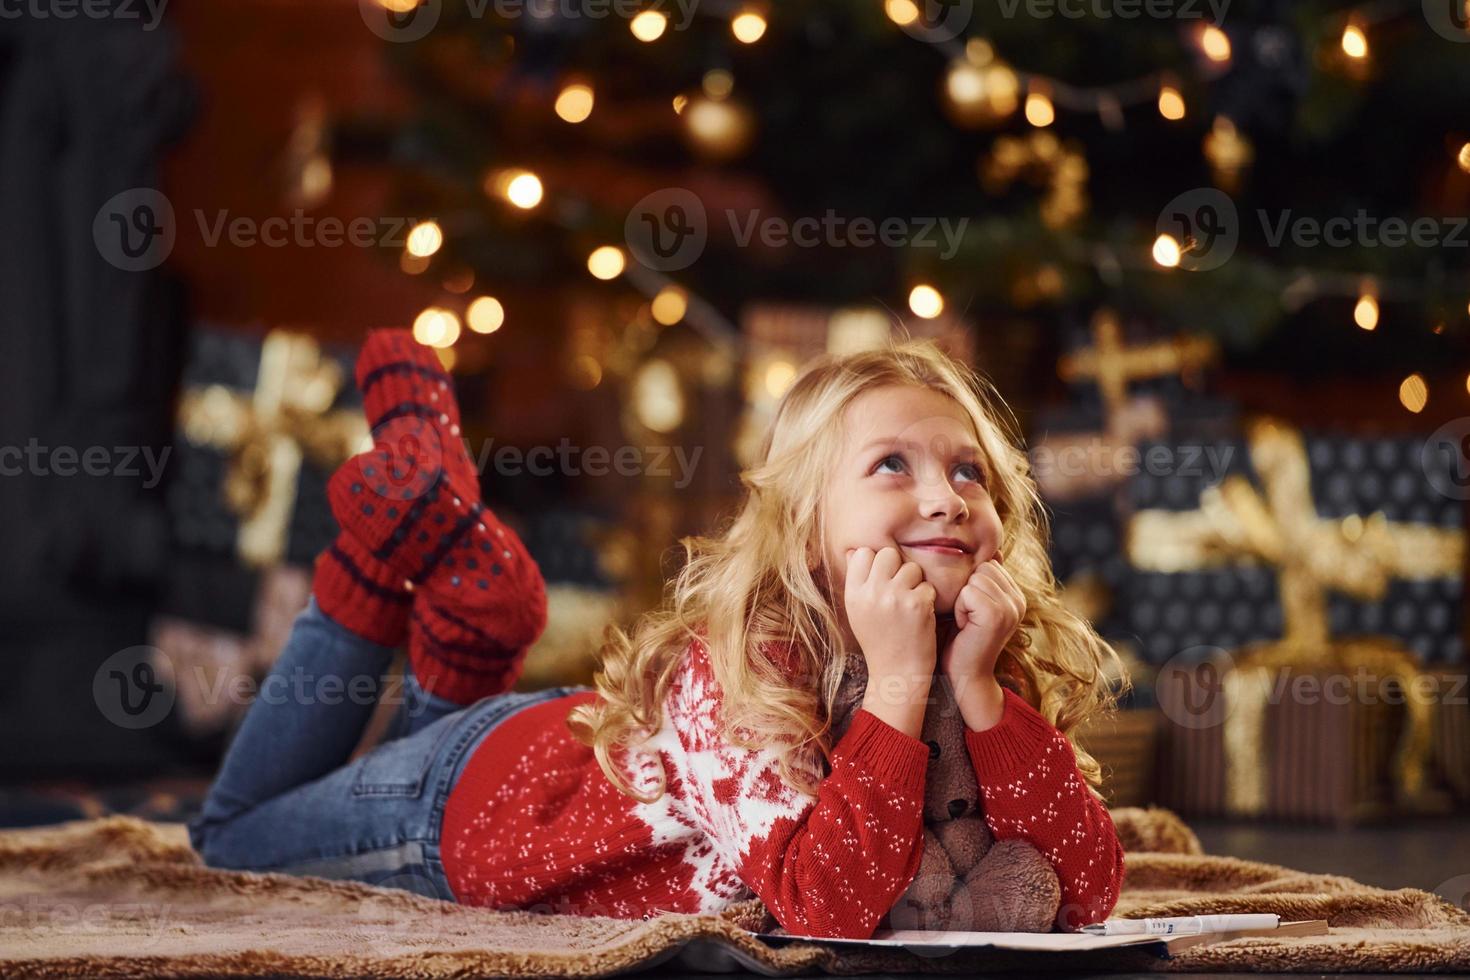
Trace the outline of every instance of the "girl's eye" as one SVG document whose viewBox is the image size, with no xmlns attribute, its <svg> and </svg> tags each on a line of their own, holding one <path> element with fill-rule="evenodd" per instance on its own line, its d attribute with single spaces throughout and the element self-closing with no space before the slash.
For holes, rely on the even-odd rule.
<svg viewBox="0 0 1470 980">
<path fill-rule="evenodd" d="M 960 463 L 955 468 L 955 473 L 968 473 L 968 478 L 977 483 L 984 483 L 984 474 L 978 465 L 973 463 Z M 906 466 L 901 455 L 891 454 L 879 461 L 875 468 L 875 472 L 879 471 L 887 463 L 894 461 L 901 467 Z"/>
<path fill-rule="evenodd" d="M 883 467 L 884 464 L 890 461 L 897 461 L 900 466 L 904 465 L 901 457 L 895 454 L 892 454 L 881 459 L 875 468 L 875 472 Z"/>
</svg>

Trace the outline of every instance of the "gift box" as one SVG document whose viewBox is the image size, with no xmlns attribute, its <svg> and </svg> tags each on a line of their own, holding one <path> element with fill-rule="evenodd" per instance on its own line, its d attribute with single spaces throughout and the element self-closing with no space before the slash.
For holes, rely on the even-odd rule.
<svg viewBox="0 0 1470 980">
<path fill-rule="evenodd" d="M 1132 621 L 1150 658 L 1160 663 L 1155 692 L 1165 719 L 1159 766 L 1163 801 L 1185 812 L 1352 822 L 1400 812 L 1440 812 L 1446 807 L 1445 785 L 1434 769 L 1437 717 L 1450 707 L 1444 698 L 1418 698 L 1412 691 L 1434 675 L 1425 663 L 1462 660 L 1458 620 L 1464 551 L 1460 504 L 1438 498 L 1418 456 L 1422 440 L 1302 434 L 1272 419 L 1251 420 L 1220 481 L 1140 479 L 1134 482 L 1127 548 L 1135 569 Z"/>
<path fill-rule="evenodd" d="M 326 503 L 325 484 L 334 468 L 364 444 L 368 434 L 352 376 L 352 351 L 323 349 L 308 336 L 277 330 L 260 337 L 213 328 L 199 328 L 189 338 L 176 421 L 175 474 L 167 493 L 174 556 L 160 612 L 180 620 L 217 626 L 243 634 L 250 630 L 257 578 L 262 570 L 281 564 L 309 567 L 338 530 Z"/>
</svg>

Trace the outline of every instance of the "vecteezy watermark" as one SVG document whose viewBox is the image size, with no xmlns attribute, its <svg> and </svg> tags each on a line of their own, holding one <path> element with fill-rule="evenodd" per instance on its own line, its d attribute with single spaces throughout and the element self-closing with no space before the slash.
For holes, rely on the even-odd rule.
<svg viewBox="0 0 1470 980">
<path fill-rule="evenodd" d="M 889 5 L 889 13 L 904 32 L 917 39 L 929 43 L 942 43 L 954 40 L 964 33 L 973 18 L 973 0 L 901 0 Z"/>
<path fill-rule="evenodd" d="M 1445 497 L 1456 500 L 1470 500 L 1470 417 L 1460 417 L 1444 424 L 1428 437 L 1421 450 L 1421 465 L 1430 484 Z"/>
<path fill-rule="evenodd" d="M 614 450 L 601 446 L 578 447 L 563 437 L 556 446 L 540 445 L 523 450 L 517 446 L 503 445 L 496 449 L 493 438 L 487 440 L 473 456 L 478 470 L 482 474 L 492 467 L 497 475 L 516 476 L 524 472 L 534 476 L 560 475 L 601 477 L 613 473 L 627 477 L 647 475 L 661 477 L 674 476 L 673 487 L 685 489 L 692 479 L 703 449 L 698 445 L 687 455 L 684 446 L 621 446 Z"/>
<path fill-rule="evenodd" d="M 1470 701 L 1467 678 L 1421 674 L 1410 677 L 1378 673 L 1361 664 L 1350 672 L 1334 671 L 1297 672 L 1289 665 L 1271 671 L 1253 670 L 1238 674 L 1236 662 L 1224 649 L 1201 645 L 1182 651 L 1163 664 L 1155 678 L 1155 692 L 1162 714 L 1180 728 L 1202 729 L 1223 725 L 1235 707 L 1234 691 L 1240 697 L 1253 690 L 1251 701 L 1274 706 L 1286 703 L 1301 705 L 1400 705 L 1412 702 L 1422 704 L 1463 705 Z"/>
<path fill-rule="evenodd" d="M 92 446 L 81 448 L 70 446 L 49 447 L 41 445 L 36 437 L 31 437 L 24 446 L 0 446 L 0 476 L 53 476 L 68 477 L 77 475 L 135 477 L 143 474 L 137 465 L 141 461 L 148 472 L 142 486 L 151 490 L 160 480 L 172 447 L 164 446 L 155 453 L 154 446 Z"/>
<path fill-rule="evenodd" d="M 760 209 L 724 209 L 723 214 L 733 241 L 741 249 L 756 243 L 767 248 L 875 248 L 940 248 L 939 258 L 948 260 L 955 255 L 970 219 L 929 216 L 871 218 L 863 216 L 847 217 L 829 208 L 824 214 L 791 218 L 763 213 Z M 625 241 L 634 257 L 646 267 L 663 272 L 677 271 L 693 264 L 703 252 L 709 238 L 710 218 L 699 196 L 684 188 L 665 188 L 645 196 L 630 209 L 624 224 Z"/>
<path fill-rule="evenodd" d="M 343 218 L 335 216 L 313 216 L 298 208 L 291 214 L 259 218 L 232 214 L 228 209 L 209 210 L 197 208 L 191 212 L 200 240 L 205 247 L 328 248 L 348 247 L 401 249 L 406 244 L 408 233 L 419 219 L 393 216 Z M 133 188 L 113 196 L 98 210 L 93 223 L 93 239 L 100 255 L 111 264 L 126 271 L 141 271 L 158 267 L 175 247 L 179 229 L 174 209 L 166 196 L 153 188 Z"/>
<path fill-rule="evenodd" d="M 1255 212 L 1264 246 L 1275 250 L 1289 244 L 1297 248 L 1383 248 L 1470 249 L 1470 216 L 1404 218 L 1400 216 L 1376 216 L 1361 208 L 1352 215 L 1318 217 L 1299 214 L 1290 209 L 1276 210 L 1261 208 Z M 1220 267 L 1232 257 L 1241 239 L 1242 223 L 1234 200 L 1216 188 L 1194 188 L 1173 198 L 1160 212 L 1156 225 L 1157 234 L 1169 236 L 1178 246 L 1178 267 L 1193 271 L 1205 271 Z"/>
<path fill-rule="evenodd" d="M 166 903 L 138 902 L 93 902 L 83 903 L 30 898 L 0 901 L 0 931 L 38 939 L 45 936 L 74 936 L 82 934 L 115 934 L 119 928 L 126 928 L 129 934 L 162 938 L 174 924 L 172 906 Z"/>
<path fill-rule="evenodd" d="M 1156 20 L 1198 20 L 1207 18 L 1217 25 L 1223 24 L 1231 0 L 997 0 L 997 7 L 1003 17 L 1013 20 L 1019 12 L 1031 19 L 1048 19 L 1059 17 L 1066 19 L 1133 20 L 1145 18 Z"/>
<path fill-rule="evenodd" d="M 305 706 L 349 703 L 367 706 L 382 704 L 399 706 L 400 713 L 411 718 L 421 714 L 429 704 L 420 687 L 411 686 L 405 675 L 394 674 L 384 679 L 375 674 L 312 673 L 297 665 L 288 670 L 278 667 L 260 680 L 247 674 L 222 670 L 211 671 L 199 663 L 182 672 L 168 654 L 155 646 L 139 645 L 116 652 L 101 664 L 93 676 L 93 700 L 107 721 L 131 731 L 158 725 L 172 712 L 181 688 L 187 687 L 193 699 L 205 707 L 225 703 L 241 706 L 294 704 Z"/>
<path fill-rule="evenodd" d="M 0 0 L 0 20 L 14 20 L 22 18 L 33 20 L 71 20 L 79 18 L 95 20 L 142 21 L 142 31 L 152 31 L 160 24 L 169 0 Z"/>
<path fill-rule="evenodd" d="M 1125 477 L 1143 473 L 1153 476 L 1183 476 L 1200 477 L 1212 483 L 1225 477 L 1236 447 L 1215 445 L 1154 445 L 1142 450 L 1132 444 L 1118 445 L 1096 436 L 1085 442 L 1072 443 L 1058 447 L 1043 443 L 1031 449 L 1032 470 L 1039 479 L 1090 475 Z"/>
<path fill-rule="evenodd" d="M 693 20 L 700 0 L 452 0 L 462 3 L 465 15 L 477 21 L 491 15 L 503 21 L 526 19 L 543 21 L 600 20 L 613 17 L 629 21 L 650 12 L 664 17 L 659 32 L 668 27 L 678 31 L 686 30 Z M 445 0 L 359 0 L 359 11 L 364 22 L 375 35 L 389 42 L 406 43 L 422 39 L 437 25 L 443 13 Z"/>
<path fill-rule="evenodd" d="M 1458 43 L 1470 43 L 1470 7 L 1462 0 L 1422 0 L 1422 7 L 1425 18 L 1432 30 L 1443 38 Z"/>
</svg>

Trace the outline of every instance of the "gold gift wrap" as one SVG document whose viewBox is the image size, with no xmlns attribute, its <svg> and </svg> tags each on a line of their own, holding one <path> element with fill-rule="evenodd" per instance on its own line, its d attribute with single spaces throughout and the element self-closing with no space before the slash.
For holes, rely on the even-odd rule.
<svg viewBox="0 0 1470 980">
<path fill-rule="evenodd" d="M 1429 785 L 1428 768 L 1435 741 L 1436 715 L 1450 691 L 1422 681 L 1430 678 L 1414 653 L 1387 637 L 1333 638 L 1328 627 L 1327 592 L 1333 589 L 1362 600 L 1381 600 L 1391 580 L 1460 576 L 1464 559 L 1464 530 L 1390 522 L 1380 513 L 1325 520 L 1317 514 L 1311 497 L 1309 463 L 1299 432 L 1267 418 L 1248 424 L 1249 449 L 1262 489 L 1237 474 L 1203 491 L 1198 511 L 1139 511 L 1128 523 L 1127 548 L 1131 563 L 1141 570 L 1172 573 L 1247 563 L 1266 564 L 1277 572 L 1284 623 L 1283 638 L 1245 647 L 1209 669 L 1161 679 L 1161 684 L 1183 684 L 1184 691 L 1159 690 L 1166 717 L 1163 780 L 1193 780 L 1196 786 L 1175 804 L 1191 812 L 1348 818 L 1397 809 L 1440 809 L 1441 803 Z M 1178 724 L 1178 710 L 1207 696 L 1221 699 L 1214 719 Z M 1291 692 L 1305 675 L 1327 686 L 1307 700 Z M 1326 694 L 1329 687 L 1344 690 L 1342 698 Z"/>
</svg>

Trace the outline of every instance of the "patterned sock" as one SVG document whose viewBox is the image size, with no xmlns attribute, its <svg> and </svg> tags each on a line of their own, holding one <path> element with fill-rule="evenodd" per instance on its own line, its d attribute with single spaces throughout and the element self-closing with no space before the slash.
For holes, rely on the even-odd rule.
<svg viewBox="0 0 1470 980">
<path fill-rule="evenodd" d="M 312 589 L 320 608 L 333 620 L 356 635 L 383 646 L 396 647 L 404 644 L 414 595 L 403 589 L 401 577 L 371 557 L 354 536 L 340 532 L 335 541 L 316 558 Z"/>
<path fill-rule="evenodd" d="M 432 352 L 412 340 L 407 331 L 374 331 L 357 363 L 370 423 L 374 421 L 374 448 L 347 461 L 328 482 L 328 497 L 343 534 L 355 539 L 358 555 L 386 570 L 386 579 L 414 597 L 408 627 L 409 654 L 419 684 L 436 695 L 464 705 L 511 688 L 528 649 L 544 629 L 547 615 L 544 579 L 518 536 L 480 503 L 477 472 L 458 434 L 458 406 Z"/>
<path fill-rule="evenodd" d="M 451 376 L 445 371 L 433 349 L 416 341 L 408 329 L 377 329 L 370 332 L 357 358 L 355 375 L 359 389 L 363 394 L 365 415 L 377 441 L 379 433 L 386 428 L 385 437 L 390 437 L 398 419 L 419 418 L 437 425 L 447 450 L 449 441 L 461 441 L 461 418 Z M 469 454 L 445 452 L 441 457 L 445 464 L 456 469 L 460 485 L 467 490 L 473 487 L 472 499 L 479 499 L 478 473 Z"/>
</svg>

